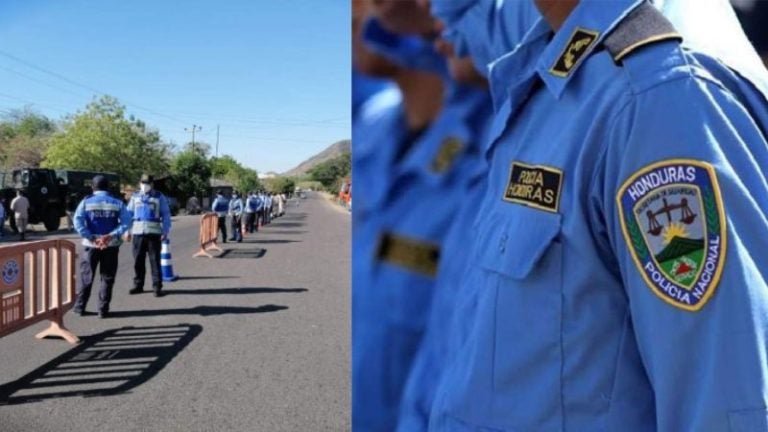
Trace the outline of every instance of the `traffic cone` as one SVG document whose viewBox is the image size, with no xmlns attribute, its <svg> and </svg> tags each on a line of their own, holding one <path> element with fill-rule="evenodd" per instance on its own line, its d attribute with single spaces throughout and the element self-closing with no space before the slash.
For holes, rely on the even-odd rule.
<svg viewBox="0 0 768 432">
<path fill-rule="evenodd" d="M 174 274 L 172 263 L 172 258 L 170 248 L 170 239 L 166 239 L 162 241 L 161 254 L 161 265 L 162 277 L 163 281 L 170 282 L 176 281 L 179 276 Z"/>
</svg>

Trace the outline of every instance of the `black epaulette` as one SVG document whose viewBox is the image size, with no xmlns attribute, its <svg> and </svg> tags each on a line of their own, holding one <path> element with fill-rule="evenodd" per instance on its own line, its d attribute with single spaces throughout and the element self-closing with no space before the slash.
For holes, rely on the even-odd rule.
<svg viewBox="0 0 768 432">
<path fill-rule="evenodd" d="M 658 10 L 648 2 L 644 2 L 628 14 L 604 39 L 603 45 L 612 56 L 615 62 L 619 63 L 628 55 L 642 47 L 654 43 L 669 40 L 675 40 L 682 41 L 682 36 L 677 31 L 672 23 Z"/>
</svg>

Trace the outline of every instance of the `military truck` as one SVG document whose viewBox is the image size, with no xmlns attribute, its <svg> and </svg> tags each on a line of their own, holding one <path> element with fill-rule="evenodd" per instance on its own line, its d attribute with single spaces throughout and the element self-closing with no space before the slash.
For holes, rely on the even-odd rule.
<svg viewBox="0 0 768 432">
<path fill-rule="evenodd" d="M 57 179 L 55 171 L 49 169 L 29 168 L 22 168 L 1 174 L 0 194 L 5 200 L 4 204 L 12 229 L 16 231 L 15 219 L 13 214 L 10 210 L 10 203 L 15 198 L 17 189 L 21 189 L 30 202 L 29 215 L 29 224 L 43 223 L 48 231 L 54 231 L 59 228 L 60 220 L 65 214 L 66 186 L 60 183 Z"/>
<path fill-rule="evenodd" d="M 108 177 L 110 192 L 119 197 L 119 178 L 116 174 L 69 170 L 55 170 L 40 168 L 19 168 L 10 172 L 0 173 L 0 196 L 5 199 L 5 207 L 12 230 L 16 231 L 14 215 L 10 210 L 10 202 L 15 198 L 17 189 L 22 189 L 30 203 L 29 216 L 29 224 L 43 223 L 47 231 L 55 231 L 59 229 L 61 218 L 65 216 L 68 200 L 78 203 L 84 197 L 91 193 L 91 179 L 99 173 Z"/>
</svg>

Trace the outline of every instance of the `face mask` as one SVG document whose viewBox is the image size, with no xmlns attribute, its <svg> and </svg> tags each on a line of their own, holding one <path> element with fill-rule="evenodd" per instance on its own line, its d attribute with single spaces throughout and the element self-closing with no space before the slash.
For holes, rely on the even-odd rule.
<svg viewBox="0 0 768 432">
<path fill-rule="evenodd" d="M 140 186 L 142 192 L 144 193 L 148 193 L 152 188 L 153 187 L 149 184 L 142 183 Z"/>
</svg>

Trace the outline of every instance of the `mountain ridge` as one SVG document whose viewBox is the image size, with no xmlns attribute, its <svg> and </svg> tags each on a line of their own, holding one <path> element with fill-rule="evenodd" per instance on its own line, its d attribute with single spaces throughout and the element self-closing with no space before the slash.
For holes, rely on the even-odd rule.
<svg viewBox="0 0 768 432">
<path fill-rule="evenodd" d="M 284 176 L 301 176 L 305 174 L 315 166 L 321 163 L 334 158 L 346 152 L 351 152 L 351 140 L 346 139 L 335 142 L 329 146 L 329 147 L 305 160 L 295 167 L 281 174 Z"/>
</svg>

